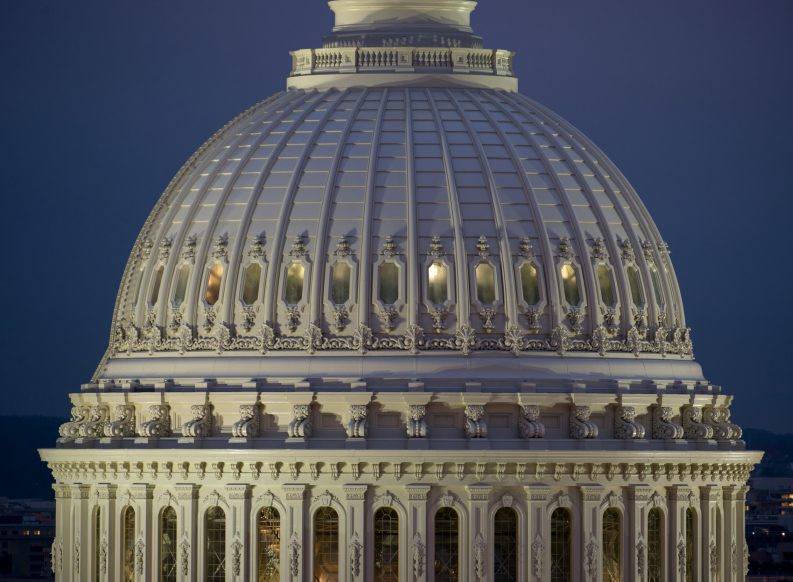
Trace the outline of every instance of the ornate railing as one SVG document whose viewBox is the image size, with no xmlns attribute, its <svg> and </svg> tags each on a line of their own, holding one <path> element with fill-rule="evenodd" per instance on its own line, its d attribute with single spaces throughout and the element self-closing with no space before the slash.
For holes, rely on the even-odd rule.
<svg viewBox="0 0 793 582">
<path fill-rule="evenodd" d="M 483 73 L 504 76 L 513 76 L 512 63 L 513 53 L 505 50 L 496 50 L 465 48 L 424 47 L 339 47 L 335 48 L 305 49 L 292 52 L 293 62 L 291 76 L 325 73 L 380 72 L 410 72 L 439 71 L 457 73 Z"/>
</svg>

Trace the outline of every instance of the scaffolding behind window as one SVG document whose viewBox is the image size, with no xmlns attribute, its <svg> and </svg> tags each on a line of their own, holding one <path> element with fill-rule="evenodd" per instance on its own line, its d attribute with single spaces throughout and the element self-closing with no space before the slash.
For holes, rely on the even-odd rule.
<svg viewBox="0 0 793 582">
<path fill-rule="evenodd" d="M 695 564 L 694 557 L 697 550 L 695 537 L 696 533 L 695 513 L 692 508 L 687 508 L 685 516 L 685 538 L 686 560 L 685 559 L 686 574 L 685 578 L 686 582 L 695 582 L 697 579 L 695 571 Z"/>
<path fill-rule="evenodd" d="M 101 508 L 97 506 L 94 513 L 94 526 L 93 547 L 94 569 L 94 581 L 99 582 L 102 577 L 100 570 L 100 556 L 101 534 Z"/>
<path fill-rule="evenodd" d="M 128 505 L 123 511 L 122 516 L 122 545 L 121 549 L 122 565 L 122 582 L 135 582 L 135 509 Z"/>
<path fill-rule="evenodd" d="M 397 512 L 391 507 L 382 507 L 377 510 L 374 516 L 374 570 L 375 582 L 399 582 L 399 518 Z"/>
<path fill-rule="evenodd" d="M 160 517 L 160 578 L 161 582 L 176 582 L 177 578 L 177 518 L 176 511 L 170 506 L 164 509 Z"/>
<path fill-rule="evenodd" d="M 332 507 L 320 507 L 314 515 L 314 564 L 313 573 L 314 579 L 324 582 L 338 582 L 339 570 L 339 520 L 337 512 Z"/>
<path fill-rule="evenodd" d="M 439 509 L 435 516 L 435 524 L 434 542 L 435 558 L 434 562 L 435 582 L 459 582 L 459 517 L 455 510 L 447 507 Z"/>
<path fill-rule="evenodd" d="M 602 576 L 603 582 L 621 582 L 621 557 L 620 553 L 621 543 L 621 514 L 619 510 L 615 508 L 609 508 L 603 513 L 602 532 L 602 543 L 603 547 L 602 560 Z"/>
<path fill-rule="evenodd" d="M 551 582 L 568 582 L 572 579 L 571 574 L 571 516 L 569 510 L 562 508 L 558 508 L 552 513 L 551 520 L 551 557 L 550 566 Z"/>
<path fill-rule="evenodd" d="M 257 559 L 258 569 L 257 582 L 277 582 L 280 578 L 280 544 L 281 528 L 279 511 L 272 507 L 264 507 L 257 513 L 257 536 L 258 540 Z"/>
<path fill-rule="evenodd" d="M 648 518 L 648 541 L 647 545 L 648 557 L 648 582 L 663 582 L 664 529 L 663 520 L 663 514 L 661 508 L 654 508 L 649 511 Z"/>
<path fill-rule="evenodd" d="M 226 519 L 225 512 L 221 508 L 216 506 L 208 509 L 205 515 L 205 582 L 225 582 L 226 566 Z"/>
<path fill-rule="evenodd" d="M 517 530 L 517 513 L 513 508 L 501 507 L 494 516 L 493 531 L 494 540 L 493 545 L 494 573 L 493 578 L 494 582 L 517 582 L 517 560 L 518 550 L 517 545 L 518 541 Z"/>
</svg>

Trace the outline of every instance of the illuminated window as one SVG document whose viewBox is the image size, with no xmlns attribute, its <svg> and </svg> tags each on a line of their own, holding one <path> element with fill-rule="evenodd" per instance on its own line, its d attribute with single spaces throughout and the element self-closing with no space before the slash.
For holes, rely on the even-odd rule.
<svg viewBox="0 0 793 582">
<path fill-rule="evenodd" d="M 659 271 L 652 265 L 650 269 L 651 274 L 651 278 L 656 302 L 658 306 L 664 305 L 664 302 L 662 288 Z"/>
<path fill-rule="evenodd" d="M 162 511 L 160 518 L 160 578 L 161 582 L 176 582 L 177 578 L 177 517 L 176 512 L 173 508 L 169 506 Z"/>
<path fill-rule="evenodd" d="M 102 577 L 100 570 L 100 561 L 101 517 L 101 507 L 96 507 L 94 514 L 94 529 L 93 544 L 94 578 L 96 582 L 100 581 Z M 40 535 L 40 531 L 36 530 L 35 535 Z"/>
<path fill-rule="evenodd" d="M 210 269 L 207 281 L 205 293 L 205 300 L 208 305 L 214 305 L 218 302 L 224 269 L 222 264 L 218 263 L 214 263 Z"/>
<path fill-rule="evenodd" d="M 399 582 L 399 518 L 397 512 L 391 507 L 382 507 L 377 510 L 374 516 L 374 570 L 375 582 Z"/>
<path fill-rule="evenodd" d="M 435 529 L 434 540 L 435 558 L 434 562 L 435 582 L 459 582 L 459 517 L 455 510 L 447 507 L 439 509 L 435 515 L 434 522 Z"/>
<path fill-rule="evenodd" d="M 304 265 L 297 261 L 292 261 L 287 268 L 287 273 L 284 299 L 287 304 L 292 305 L 296 305 L 302 300 L 304 283 L 305 269 Z"/>
<path fill-rule="evenodd" d="M 320 507 L 314 515 L 314 565 L 313 570 L 314 580 L 325 582 L 338 582 L 339 570 L 339 521 L 337 512 L 332 507 Z"/>
<path fill-rule="evenodd" d="M 517 514 L 513 508 L 501 507 L 494 516 L 494 540 L 493 551 L 494 569 L 493 582 L 517 582 L 517 558 L 518 552 L 517 541 Z"/>
<path fill-rule="evenodd" d="M 128 506 L 123 510 L 122 517 L 122 534 L 121 547 L 122 569 L 122 582 L 135 582 L 135 511 L 132 507 Z"/>
<path fill-rule="evenodd" d="M 634 306 L 639 307 L 643 304 L 643 297 L 637 269 L 632 266 L 627 266 L 627 272 L 628 280 L 631 294 L 631 298 Z"/>
<path fill-rule="evenodd" d="M 433 262 L 428 269 L 428 298 L 431 304 L 442 305 L 448 300 L 448 286 L 447 267 L 441 263 Z"/>
<path fill-rule="evenodd" d="M 205 541 L 204 545 L 205 555 L 205 578 L 206 582 L 225 582 L 226 574 L 226 519 L 225 512 L 218 506 L 207 509 L 205 516 Z"/>
<path fill-rule="evenodd" d="M 245 270 L 242 299 L 243 303 L 247 305 L 252 305 L 257 301 L 259 294 L 260 283 L 262 271 L 260 264 L 256 263 L 251 263 Z"/>
<path fill-rule="evenodd" d="M 338 306 L 344 304 L 350 299 L 351 269 L 350 265 L 345 262 L 336 262 L 332 268 L 331 285 L 331 301 Z"/>
<path fill-rule="evenodd" d="M 258 573 L 257 582 L 277 582 L 280 578 L 280 543 L 281 529 L 279 512 L 275 508 L 265 507 L 260 510 L 257 517 L 258 546 L 257 553 Z"/>
<path fill-rule="evenodd" d="M 185 264 L 179 270 L 177 276 L 177 280 L 174 293 L 173 303 L 176 308 L 180 307 L 184 301 L 186 296 L 186 292 L 190 271 L 190 266 Z"/>
<path fill-rule="evenodd" d="M 654 508 L 649 511 L 648 518 L 648 582 L 663 582 L 664 578 L 663 573 L 664 535 L 663 514 L 661 508 Z"/>
<path fill-rule="evenodd" d="M 558 508 L 552 513 L 551 520 L 551 559 L 550 564 L 551 582 L 568 582 L 572 579 L 571 574 L 571 518 L 569 510 L 562 508 Z"/>
<path fill-rule="evenodd" d="M 385 261 L 379 267 L 379 298 L 382 303 L 387 305 L 391 305 L 397 302 L 399 298 L 399 272 L 397 264 L 390 261 Z"/>
<path fill-rule="evenodd" d="M 602 575 L 603 582 L 621 582 L 621 576 L 620 544 L 621 538 L 621 515 L 619 510 L 615 508 L 610 508 L 605 511 L 603 515 L 602 532 L 602 542 L 603 546 L 602 559 Z"/>
<path fill-rule="evenodd" d="M 539 283 L 537 268 L 533 264 L 525 263 L 520 268 L 520 272 L 521 284 L 523 296 L 523 300 L 530 306 L 538 304 L 540 300 Z"/>
<path fill-rule="evenodd" d="M 616 299 L 612 283 L 611 270 L 604 264 L 602 263 L 597 266 L 596 271 L 602 303 L 609 307 L 613 307 L 616 303 Z"/>
<path fill-rule="evenodd" d="M 495 270 L 492 265 L 485 263 L 478 263 L 475 268 L 476 289 L 478 301 L 485 305 L 492 305 L 495 301 Z"/>
<path fill-rule="evenodd" d="M 156 270 L 154 275 L 154 279 L 151 291 L 150 300 L 150 305 L 155 305 L 158 301 L 161 284 L 164 271 L 164 266 L 160 265 Z"/>
<path fill-rule="evenodd" d="M 685 546 L 686 550 L 685 571 L 685 582 L 695 582 L 697 578 L 695 571 L 695 564 L 694 557 L 697 550 L 696 537 L 696 518 L 694 510 L 687 507 L 685 517 Z"/>
<path fill-rule="evenodd" d="M 561 274 L 565 298 L 568 304 L 572 306 L 576 306 L 580 304 L 581 300 L 578 284 L 576 269 L 572 264 L 567 263 L 561 266 Z"/>
</svg>

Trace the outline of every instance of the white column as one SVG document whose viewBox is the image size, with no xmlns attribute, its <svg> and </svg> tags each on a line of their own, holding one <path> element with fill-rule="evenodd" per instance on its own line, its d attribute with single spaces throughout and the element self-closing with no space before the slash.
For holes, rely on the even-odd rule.
<svg viewBox="0 0 793 582">
<path fill-rule="evenodd" d="M 468 495 L 469 527 L 469 538 L 471 545 L 470 551 L 466 551 L 462 547 L 461 556 L 468 555 L 468 570 L 477 576 L 476 571 L 477 565 L 483 570 L 484 576 L 480 579 L 485 580 L 489 578 L 488 574 L 492 571 L 493 548 L 488 548 L 487 544 L 490 537 L 490 525 L 488 517 L 488 508 L 489 500 L 493 487 L 489 485 L 470 485 L 467 487 Z M 481 555 L 477 556 L 477 544 L 484 544 Z"/>
<path fill-rule="evenodd" d="M 64 554 L 68 551 L 71 555 L 72 562 L 70 572 L 72 580 L 77 581 L 88 580 L 90 572 L 90 558 L 91 552 L 89 531 L 90 527 L 90 510 L 89 505 L 90 485 L 82 484 L 71 485 L 72 517 L 72 543 L 68 548 L 64 544 Z"/>
<path fill-rule="evenodd" d="M 347 518 L 346 530 L 347 540 L 339 540 L 343 547 L 347 546 L 347 561 L 341 564 L 340 581 L 348 580 L 352 582 L 358 582 L 364 580 L 365 564 L 365 555 L 374 548 L 364 548 L 366 537 L 366 525 L 364 521 L 365 513 L 365 502 L 368 485 L 348 484 L 344 486 L 345 498 L 344 506 Z M 340 555 L 340 560 L 345 556 Z"/>
<path fill-rule="evenodd" d="M 524 488 L 527 500 L 527 509 L 526 540 L 530 550 L 529 567 L 530 579 L 539 582 L 550 579 L 550 569 L 549 565 L 550 549 L 549 545 L 550 537 L 550 526 L 548 522 L 547 507 L 550 497 L 550 488 L 544 485 L 531 485 Z"/>
<path fill-rule="evenodd" d="M 601 562 L 602 546 L 602 518 L 600 505 L 603 498 L 603 486 L 595 484 L 579 485 L 581 501 L 579 519 L 581 524 L 580 533 L 577 540 L 573 536 L 573 564 L 580 564 L 579 579 L 595 582 L 602 582 L 602 566 Z M 575 532 L 576 515 L 573 515 L 573 531 Z"/>
<path fill-rule="evenodd" d="M 70 529 L 71 523 L 70 517 L 71 503 L 71 490 L 69 485 L 63 484 L 54 484 L 53 487 L 55 493 L 56 507 L 56 534 L 52 556 L 56 582 L 66 582 L 70 580 L 69 571 L 70 558 L 66 549 L 70 547 L 72 542 Z"/>
<path fill-rule="evenodd" d="M 648 485 L 639 484 L 628 487 L 628 502 L 626 506 L 626 514 L 623 518 L 626 531 L 623 535 L 623 539 L 627 539 L 626 554 L 623 559 L 625 561 L 623 568 L 628 574 L 626 579 L 644 582 L 647 576 L 647 551 L 648 529 L 647 523 L 648 503 L 651 493 L 651 489 Z M 640 550 L 642 555 L 640 561 Z"/>
<path fill-rule="evenodd" d="M 153 490 L 153 486 L 145 483 L 133 483 L 129 488 L 136 504 L 135 527 L 136 526 L 134 559 L 135 567 L 135 579 L 140 582 L 145 582 L 150 579 L 154 566 L 149 557 L 152 540 L 152 526 L 151 521 Z"/>
<path fill-rule="evenodd" d="M 179 512 L 177 522 L 177 579 L 181 582 L 194 582 L 197 578 L 197 566 L 196 557 L 198 553 L 197 541 L 198 519 L 198 498 L 199 486 L 188 483 L 175 484 L 176 497 L 179 504 Z"/>
<path fill-rule="evenodd" d="M 234 582 L 249 579 L 248 571 L 249 561 L 245 550 L 254 551 L 253 542 L 249 539 L 250 533 L 249 523 L 250 509 L 250 486 L 246 484 L 226 484 L 226 492 L 231 508 L 231 514 L 229 518 L 229 530 L 230 534 L 227 538 L 226 547 L 227 562 L 226 579 L 230 582 Z"/>
<path fill-rule="evenodd" d="M 737 572 L 736 581 L 743 582 L 745 579 L 747 567 L 746 564 L 748 549 L 746 545 L 745 532 L 745 502 L 749 487 L 745 485 L 737 488 L 737 498 L 735 504 L 736 527 L 735 529 L 737 541 L 736 545 L 737 561 Z"/>
<path fill-rule="evenodd" d="M 720 560 L 716 554 L 716 537 L 718 533 L 716 529 L 716 508 L 721 497 L 719 487 L 714 485 L 700 487 L 700 509 L 701 517 L 700 538 L 701 542 L 699 555 L 701 560 L 701 582 L 713 582 L 717 579 L 716 575 L 721 567 Z"/>
<path fill-rule="evenodd" d="M 112 582 L 117 579 L 113 574 L 113 565 L 117 560 L 115 541 L 118 518 L 116 514 L 116 492 L 117 486 L 106 483 L 101 483 L 96 486 L 98 505 L 101 511 L 99 549 L 100 553 L 100 568 L 99 579 L 104 582 Z M 101 558 L 104 552 L 104 559 Z"/>
<path fill-rule="evenodd" d="M 431 486 L 420 484 L 410 484 L 405 487 L 408 494 L 408 510 L 407 537 L 409 546 L 408 551 L 409 558 L 408 563 L 408 568 L 410 575 L 407 579 L 423 582 L 432 579 L 431 565 L 427 559 L 427 549 L 433 541 L 427 539 L 427 503 Z M 414 570 L 419 570 L 420 574 L 412 578 Z"/>
<path fill-rule="evenodd" d="M 309 560 L 306 554 L 308 546 L 308 535 L 305 531 L 306 520 L 305 515 L 305 495 L 307 486 L 303 484 L 285 484 L 283 488 L 287 515 L 282 518 L 282 525 L 284 532 L 281 543 L 286 545 L 286 550 L 287 561 L 282 565 L 281 574 L 281 581 L 286 582 L 311 579 L 307 569 Z M 291 571 L 294 564 L 295 570 Z"/>
<path fill-rule="evenodd" d="M 690 489 L 684 485 L 676 485 L 668 488 L 668 505 L 669 509 L 668 516 L 669 521 L 667 546 L 668 562 L 667 566 L 668 578 L 670 582 L 685 582 L 685 571 L 684 567 L 685 551 L 685 517 Z"/>
</svg>

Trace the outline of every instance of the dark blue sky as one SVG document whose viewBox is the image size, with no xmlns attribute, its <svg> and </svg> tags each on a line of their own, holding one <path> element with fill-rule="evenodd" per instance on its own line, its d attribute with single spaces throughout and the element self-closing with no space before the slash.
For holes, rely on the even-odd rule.
<svg viewBox="0 0 793 582">
<path fill-rule="evenodd" d="M 0 178 L 5 233 L 2 296 L 2 389 L 13 394 L 3 413 L 68 414 L 67 394 L 89 379 L 105 347 L 115 293 L 128 254 L 140 226 L 172 175 L 209 135 L 249 105 L 282 88 L 290 63 L 288 50 L 317 46 L 332 24 L 332 14 L 321 0 L 167 0 L 21 0 L 0 2 Z M 789 0 L 665 0 L 657 3 L 622 0 L 481 0 L 473 21 L 488 47 L 515 49 L 521 91 L 565 116 L 603 148 L 635 185 L 671 247 L 699 360 L 709 379 L 737 397 L 733 417 L 744 425 L 788 432 L 793 394 L 791 362 L 793 268 L 793 3 Z"/>
</svg>

